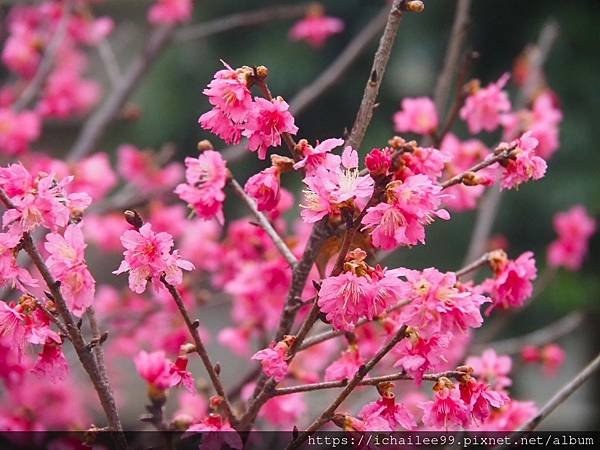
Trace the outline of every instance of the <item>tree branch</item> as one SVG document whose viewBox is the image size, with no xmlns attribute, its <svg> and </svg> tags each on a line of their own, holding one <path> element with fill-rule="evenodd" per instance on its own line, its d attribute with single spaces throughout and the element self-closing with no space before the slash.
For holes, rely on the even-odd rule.
<svg viewBox="0 0 600 450">
<path fill-rule="evenodd" d="M 216 392 L 223 400 L 222 404 L 226 417 L 234 427 L 237 421 L 233 413 L 226 393 L 222 384 L 218 373 L 211 361 L 207 351 L 201 339 L 197 329 L 199 325 L 197 321 L 192 321 L 186 307 L 180 294 L 176 287 L 168 283 L 164 277 L 160 279 L 171 295 L 175 302 L 194 342 L 196 352 L 200 357 Z"/>
<path fill-rule="evenodd" d="M 248 196 L 240 184 L 232 177 L 229 182 L 229 183 L 232 188 L 249 208 L 259 224 L 271 239 L 279 251 L 293 269 L 298 265 L 298 261 L 292 252 L 271 224 L 265 215 L 257 209 L 256 205 L 253 199 Z"/>
<path fill-rule="evenodd" d="M 403 0 L 394 0 L 388 15 L 386 25 L 377 50 L 375 54 L 369 77 L 364 90 L 362 99 L 351 131 L 345 143 L 356 150 L 360 147 L 372 118 L 377 98 L 387 64 L 389 60 L 395 39 L 398 32 L 403 14 L 402 10 Z"/>
<path fill-rule="evenodd" d="M 519 431 L 532 431 L 536 429 L 542 421 L 546 418 L 561 404 L 565 401 L 586 381 L 600 368 L 600 352 L 587 366 L 570 381 L 565 385 L 543 406 L 535 417 L 524 425 Z"/>
<path fill-rule="evenodd" d="M 363 366 L 361 366 L 352 379 L 351 379 L 338 396 L 332 403 L 306 430 L 287 447 L 286 450 L 292 450 L 297 448 L 308 439 L 311 434 L 318 430 L 333 417 L 334 413 L 341 404 L 361 382 L 373 367 L 401 340 L 405 337 L 406 325 L 403 325 L 395 334 L 391 340 L 383 347 Z"/>
</svg>

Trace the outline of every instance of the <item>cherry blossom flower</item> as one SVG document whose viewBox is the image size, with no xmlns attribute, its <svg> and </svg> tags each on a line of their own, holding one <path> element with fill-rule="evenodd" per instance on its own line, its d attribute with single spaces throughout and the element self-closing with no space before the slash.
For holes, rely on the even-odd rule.
<svg viewBox="0 0 600 450">
<path fill-rule="evenodd" d="M 125 248 L 124 259 L 118 269 L 112 273 L 119 274 L 129 271 L 129 286 L 132 291 L 140 294 L 145 291 L 148 280 L 151 280 L 156 290 L 160 289 L 161 284 L 160 280 L 164 273 L 166 283 L 174 285 L 181 284 L 182 270 L 193 270 L 194 266 L 189 262 L 181 258 L 176 251 L 171 254 L 171 250 L 174 244 L 172 236 L 164 232 L 154 233 L 151 224 L 147 223 L 138 230 L 128 230 L 121 236 L 121 242 Z"/>
<path fill-rule="evenodd" d="M 295 23 L 289 32 L 290 39 L 294 41 L 304 40 L 314 48 L 322 47 L 326 41 L 331 35 L 339 33 L 344 30 L 344 24 L 342 20 L 338 18 L 325 16 L 323 9 L 319 4 L 309 9 L 306 17 Z"/>
<path fill-rule="evenodd" d="M 374 247 L 385 249 L 392 249 L 400 245 L 414 245 L 425 242 L 425 233 L 424 226 L 432 222 L 434 216 L 447 220 L 449 216 L 447 210 L 439 209 L 443 196 L 440 185 L 435 184 L 426 175 L 419 174 L 407 178 L 404 182 L 396 181 L 389 184 L 387 188 L 388 201 L 369 208 L 362 222 L 364 229 L 371 230 Z"/>
<path fill-rule="evenodd" d="M 243 128 L 241 125 L 233 123 L 229 117 L 221 110 L 217 108 L 213 108 L 213 109 L 203 114 L 199 117 L 198 122 L 201 126 L 203 128 L 218 136 L 228 144 L 238 144 L 241 139 Z"/>
<path fill-rule="evenodd" d="M 188 392 L 192 393 L 196 393 L 195 382 L 191 373 L 187 370 L 188 360 L 187 356 L 181 355 L 177 357 L 174 363 L 172 363 L 169 369 L 170 378 L 170 382 L 171 386 L 175 386 L 180 385 L 184 387 Z"/>
<path fill-rule="evenodd" d="M 33 369 L 32 372 L 41 378 L 47 379 L 54 383 L 65 379 L 68 372 L 68 363 L 62 351 L 61 346 L 51 341 L 45 344 Z"/>
<path fill-rule="evenodd" d="M 26 332 L 24 315 L 3 301 L 0 301 L 0 337 L 6 336 L 12 342 L 16 345 L 22 347 Z"/>
<path fill-rule="evenodd" d="M 92 199 L 97 200 L 103 198 L 117 183 L 117 176 L 111 167 L 108 154 L 99 152 L 77 162 L 77 164 L 73 167 L 72 172 L 74 179 L 68 188 L 69 192 L 84 192 L 90 195 Z"/>
<path fill-rule="evenodd" d="M 511 104 L 507 94 L 503 89 L 508 81 L 510 75 L 506 73 L 496 82 L 490 84 L 484 88 L 476 89 L 474 93 L 467 98 L 464 105 L 460 110 L 460 117 L 467 122 L 469 130 L 472 134 L 476 134 L 483 130 L 488 131 L 492 131 L 496 129 L 500 123 L 501 117 L 501 113 L 507 113 L 511 108 Z"/>
<path fill-rule="evenodd" d="M 496 431 L 512 431 L 520 429 L 523 425 L 536 416 L 538 410 L 534 402 L 530 401 L 526 401 L 510 400 L 508 403 L 498 410 L 492 413 L 492 415 L 485 424 L 486 429 L 490 429 Z"/>
<path fill-rule="evenodd" d="M 37 280 L 33 278 L 27 269 L 17 264 L 15 249 L 21 241 L 21 233 L 0 233 L 0 284 L 18 288 L 27 291 L 26 286 L 33 287 L 38 285 Z"/>
<path fill-rule="evenodd" d="M 485 350 L 480 357 L 471 356 L 467 358 L 466 365 L 473 369 L 473 375 L 489 384 L 491 388 L 497 391 L 503 390 L 513 384 L 509 376 L 512 366 L 512 361 L 510 357 L 506 355 L 497 355 L 496 351 L 490 348 Z"/>
<path fill-rule="evenodd" d="M 291 427 L 297 424 L 299 420 L 302 420 L 307 412 L 307 407 L 303 393 L 296 393 L 294 394 L 274 397 L 267 401 L 261 411 L 260 416 L 272 424 L 279 427 Z"/>
<path fill-rule="evenodd" d="M 211 413 L 205 418 L 199 422 L 190 426 L 187 430 L 183 437 L 187 437 L 193 435 L 193 433 L 202 433 L 202 450 L 220 450 L 225 444 L 233 449 L 242 449 L 243 445 L 241 437 L 231 425 L 218 414 Z"/>
<path fill-rule="evenodd" d="M 151 24 L 173 24 L 187 21 L 191 18 L 193 10 L 193 0 L 157 0 L 151 7 L 148 12 L 148 19 Z"/>
<path fill-rule="evenodd" d="M 536 155 L 535 149 L 538 147 L 538 140 L 533 137 L 531 132 L 527 132 L 513 143 L 517 146 L 512 152 L 512 156 L 502 165 L 501 182 L 501 189 L 510 189 L 516 187 L 522 183 L 532 179 L 535 180 L 541 179 L 546 173 L 547 165 L 544 159 Z"/>
<path fill-rule="evenodd" d="M 144 192 L 153 192 L 162 189 L 168 189 L 173 187 L 181 180 L 183 173 L 182 167 L 180 163 L 176 162 L 168 164 L 164 167 L 160 167 L 156 154 L 148 150 L 141 150 L 134 146 L 129 144 L 122 144 L 117 150 L 117 170 L 122 177 Z"/>
<path fill-rule="evenodd" d="M 596 232 L 596 222 L 593 218 L 589 216 L 585 208 L 581 205 L 576 205 L 567 211 L 556 214 L 553 221 L 555 230 L 558 235 L 558 239 L 552 242 L 548 249 L 548 263 L 553 267 L 564 267 L 569 270 L 579 270 L 588 251 L 588 244 L 590 237 Z"/>
<path fill-rule="evenodd" d="M 393 392 L 393 383 L 383 383 L 378 386 L 381 396 L 379 400 L 366 404 L 357 415 L 367 422 L 371 421 L 373 416 L 377 416 L 383 418 L 389 425 L 390 430 L 395 431 L 400 429 L 407 430 L 411 430 L 416 428 L 416 422 L 413 416 L 407 408 L 401 403 L 396 402 L 395 395 Z"/>
<path fill-rule="evenodd" d="M 263 370 L 266 375 L 273 378 L 278 382 L 284 379 L 288 372 L 288 364 L 286 361 L 286 357 L 289 346 L 283 341 L 282 341 L 270 347 L 256 352 L 252 357 L 252 359 L 260 361 Z"/>
<path fill-rule="evenodd" d="M 428 135 L 435 131 L 438 126 L 438 117 L 435 105 L 431 99 L 427 97 L 420 97 L 416 98 L 406 98 L 402 100 L 402 109 L 394 114 L 393 120 L 394 120 L 395 131 L 402 132 L 411 132 L 423 135 Z"/>
<path fill-rule="evenodd" d="M 0 154 L 9 155 L 16 155 L 21 154 L 29 150 L 29 145 L 33 142 L 37 140 L 41 132 L 41 121 L 36 113 L 29 111 L 25 111 L 20 113 L 16 113 L 9 109 L 0 108 Z"/>
<path fill-rule="evenodd" d="M 85 260 L 84 251 L 86 247 L 81 227 L 76 225 L 69 225 L 65 230 L 63 235 L 56 233 L 51 233 L 46 236 L 45 248 L 50 255 L 46 261 L 49 271 L 55 279 L 61 282 L 61 290 L 69 308 L 77 317 L 81 317 L 87 308 L 92 305 L 95 292 L 95 281 L 89 271 Z"/>
<path fill-rule="evenodd" d="M 461 398 L 471 411 L 473 418 L 481 424 L 485 422 L 490 416 L 492 408 L 499 408 L 510 401 L 507 393 L 492 391 L 486 383 L 479 382 L 472 377 L 468 377 L 466 381 L 460 383 L 459 388 Z"/>
<path fill-rule="evenodd" d="M 248 146 L 249 150 L 258 152 L 259 159 L 266 159 L 267 150 L 271 147 L 277 147 L 281 145 L 281 135 L 284 133 L 295 135 L 298 130 L 294 123 L 294 118 L 288 110 L 289 106 L 283 99 L 279 97 L 270 101 L 259 97 L 255 98 L 242 134 L 248 138 Z"/>
<path fill-rule="evenodd" d="M 438 334 L 434 335 L 428 339 L 420 338 L 415 328 L 409 328 L 407 332 L 409 338 L 401 341 L 394 349 L 394 356 L 398 359 L 393 367 L 400 367 L 415 380 L 416 385 L 421 385 L 423 375 L 427 372 L 431 372 L 440 369 L 446 362 L 444 355 L 447 351 L 451 340 L 449 335 L 445 334 Z"/>
<path fill-rule="evenodd" d="M 148 353 L 144 351 L 140 351 L 134 359 L 135 366 L 138 373 L 148 384 L 162 390 L 170 388 L 173 385 L 170 370 L 170 362 L 166 357 L 164 351 L 159 351 Z"/>
<path fill-rule="evenodd" d="M 273 209 L 278 204 L 280 197 L 280 171 L 278 167 L 272 166 L 249 178 L 245 185 L 244 190 L 257 201 L 257 209 L 260 211 L 268 211 Z"/>
<path fill-rule="evenodd" d="M 482 285 L 484 291 L 489 292 L 492 301 L 492 305 L 488 311 L 488 313 L 494 308 L 499 307 L 505 309 L 522 307 L 526 300 L 530 298 L 533 292 L 533 288 L 532 281 L 536 279 L 537 275 L 537 271 L 534 258 L 532 252 L 525 252 L 515 260 L 510 260 L 506 258 L 501 258 L 496 262 L 492 262 L 495 273 L 495 278 L 486 280 Z"/>
<path fill-rule="evenodd" d="M 198 158 L 189 157 L 185 159 L 186 171 L 186 179 L 187 183 L 178 185 L 175 190 L 175 193 L 192 207 L 201 218 L 206 219 L 216 218 L 221 224 L 224 220 L 222 210 L 223 203 L 225 196 L 223 189 L 227 180 L 227 171 L 226 164 L 220 153 L 213 150 L 206 150 L 200 154 Z"/>
<path fill-rule="evenodd" d="M 442 377 L 436 384 L 434 388 L 435 392 L 435 396 L 434 401 L 425 402 L 420 405 L 423 410 L 423 424 L 427 427 L 436 430 L 453 430 L 468 426 L 470 422 L 470 412 L 468 407 L 461 398 L 459 390 L 451 381 L 446 378 Z"/>
<path fill-rule="evenodd" d="M 464 333 L 470 328 L 479 328 L 483 322 L 480 310 L 481 305 L 490 301 L 485 296 L 478 294 L 458 285 L 456 274 L 451 272 L 443 273 L 433 268 L 427 268 L 421 272 L 407 269 L 399 269 L 400 274 L 406 278 L 407 284 L 404 291 L 411 302 L 401 310 L 399 320 L 403 323 L 418 329 L 419 333 L 427 337 L 441 332 Z"/>
<path fill-rule="evenodd" d="M 404 181 L 409 177 L 413 175 L 422 174 L 427 176 L 435 182 L 441 175 L 449 158 L 443 152 L 431 147 L 420 147 L 416 146 L 409 152 L 403 152 L 397 157 L 395 162 L 396 168 L 394 175 L 394 179 Z"/>
<path fill-rule="evenodd" d="M 210 104 L 217 108 L 228 118 L 235 124 L 239 124 L 245 122 L 253 105 L 252 95 L 247 85 L 247 71 L 241 69 L 236 71 L 224 63 L 226 68 L 215 73 L 214 78 L 203 91 L 203 94 L 207 96 Z"/>
<path fill-rule="evenodd" d="M 521 352 L 522 359 L 527 362 L 538 362 L 542 363 L 543 370 L 545 375 L 551 376 L 555 375 L 563 364 L 566 356 L 564 351 L 558 344 L 548 344 L 541 348 L 529 345 L 524 346 Z"/>
<path fill-rule="evenodd" d="M 298 147 L 300 152 L 304 157 L 293 165 L 294 169 L 304 168 L 307 174 L 314 173 L 317 168 L 321 166 L 324 166 L 330 169 L 334 169 L 339 166 L 340 160 L 338 156 L 330 153 L 332 150 L 343 145 L 345 140 L 338 138 L 330 138 L 319 143 L 313 147 L 305 139 L 298 141 Z"/>
<path fill-rule="evenodd" d="M 356 373 L 361 365 L 362 365 L 366 362 L 361 357 L 357 345 L 351 345 L 348 349 L 343 352 L 339 358 L 326 368 L 325 373 L 325 381 L 333 381 L 350 380 Z"/>
<path fill-rule="evenodd" d="M 366 155 L 365 160 L 365 164 L 370 173 L 372 177 L 379 176 L 383 176 L 387 175 L 391 167 L 392 163 L 392 153 L 391 149 L 387 148 L 382 149 L 374 148 Z"/>
</svg>

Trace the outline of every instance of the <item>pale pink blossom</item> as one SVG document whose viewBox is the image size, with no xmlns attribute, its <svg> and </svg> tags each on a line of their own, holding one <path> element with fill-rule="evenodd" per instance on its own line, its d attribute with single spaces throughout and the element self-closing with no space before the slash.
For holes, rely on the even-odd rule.
<svg viewBox="0 0 600 450">
<path fill-rule="evenodd" d="M 460 111 L 460 117 L 467 122 L 469 130 L 472 134 L 476 134 L 483 130 L 488 131 L 492 131 L 496 129 L 500 123 L 502 113 L 508 112 L 511 108 L 511 104 L 507 94 L 503 89 L 508 81 L 510 75 L 506 72 L 498 81 L 478 90 L 467 98 L 464 105 Z"/>
<path fill-rule="evenodd" d="M 173 24 L 187 21 L 191 18 L 193 10 L 193 0 L 156 0 L 155 2 L 148 11 L 148 19 L 151 24 Z"/>
<path fill-rule="evenodd" d="M 49 271 L 55 279 L 61 282 L 61 291 L 70 309 L 76 317 L 81 317 L 87 308 L 92 305 L 95 292 L 95 281 L 87 267 L 84 253 L 86 246 L 80 225 L 68 225 L 63 234 L 51 233 L 46 236 L 45 248 L 50 255 L 46 261 Z"/>
<path fill-rule="evenodd" d="M 420 97 L 416 98 L 406 98 L 402 100 L 402 109 L 394 114 L 393 120 L 394 120 L 395 131 L 402 132 L 411 132 L 423 135 L 427 135 L 435 131 L 438 126 L 438 117 L 435 105 L 431 99 L 427 97 Z"/>
<path fill-rule="evenodd" d="M 226 164 L 220 153 L 212 150 L 208 150 L 201 153 L 198 158 L 189 157 L 185 159 L 186 171 L 186 184 L 180 184 L 176 187 L 175 192 L 180 198 L 188 203 L 202 219 L 207 219 L 217 218 L 220 223 L 224 223 L 222 208 L 225 195 L 223 190 L 227 180 L 227 171 Z"/>
<path fill-rule="evenodd" d="M 556 214 L 553 221 L 555 230 L 558 235 L 558 239 L 554 241 L 549 245 L 548 252 L 548 263 L 553 267 L 564 267 L 569 270 L 578 270 L 581 266 L 585 257 L 588 252 L 588 244 L 591 237 L 596 232 L 596 221 L 590 216 L 582 205 L 576 205 L 567 211 Z"/>
<path fill-rule="evenodd" d="M 325 381 L 340 381 L 345 379 L 348 380 L 352 379 L 353 377 L 359 369 L 365 362 L 361 357 L 357 346 L 351 346 L 342 353 L 340 357 L 326 368 L 325 373 Z"/>
<path fill-rule="evenodd" d="M 295 135 L 298 130 L 294 123 L 294 118 L 288 110 L 289 106 L 282 98 L 276 98 L 270 101 L 256 96 L 252 105 L 247 122 L 244 127 L 242 134 L 248 138 L 248 146 L 249 150 L 258 152 L 259 159 L 266 159 L 267 150 L 271 147 L 277 147 L 281 145 L 281 135 L 284 133 Z"/>
<path fill-rule="evenodd" d="M 490 348 L 485 350 L 480 357 L 470 356 L 466 361 L 466 365 L 473 369 L 473 375 L 489 384 L 495 390 L 503 390 L 512 384 L 509 374 L 512 368 L 512 361 L 510 357 L 506 355 L 497 355 L 496 351 Z"/>
<path fill-rule="evenodd" d="M 37 140 L 41 132 L 41 121 L 36 113 L 29 111 L 24 111 L 18 114 L 10 109 L 0 108 L 0 154 L 9 155 L 9 156 L 21 154 L 29 150 L 31 143 Z"/>
<path fill-rule="evenodd" d="M 518 139 L 512 144 L 516 144 L 516 148 L 512 151 L 512 155 L 502 167 L 501 180 L 501 189 L 510 189 L 518 186 L 522 183 L 531 180 L 539 180 L 545 175 L 547 167 L 546 161 L 537 155 L 535 151 L 538 145 L 538 140 L 532 136 L 532 132 L 527 132 Z"/>
<path fill-rule="evenodd" d="M 404 182 L 396 181 L 389 184 L 387 190 L 388 201 L 369 208 L 362 222 L 366 229 L 371 230 L 374 247 L 385 249 L 391 249 L 401 245 L 414 245 L 425 242 L 425 226 L 433 222 L 435 216 L 445 220 L 449 219 L 448 211 L 439 208 L 443 197 L 441 186 L 432 182 L 429 177 L 420 174 L 408 177 Z"/>
<path fill-rule="evenodd" d="M 344 30 L 344 22 L 338 18 L 325 16 L 321 11 L 311 14 L 295 23 L 289 32 L 290 39 L 294 41 L 304 40 L 314 48 L 322 47 L 326 41 L 331 35 L 339 33 Z"/>
<path fill-rule="evenodd" d="M 99 152 L 77 162 L 72 169 L 73 181 L 69 187 L 69 192 L 84 192 L 88 194 L 95 200 L 103 198 L 117 183 L 117 177 L 111 166 L 108 154 Z"/>
</svg>

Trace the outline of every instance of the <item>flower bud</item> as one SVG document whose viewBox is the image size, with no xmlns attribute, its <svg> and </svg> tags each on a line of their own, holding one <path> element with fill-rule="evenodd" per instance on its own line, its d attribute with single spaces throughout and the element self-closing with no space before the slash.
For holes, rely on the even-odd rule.
<svg viewBox="0 0 600 450">
<path fill-rule="evenodd" d="M 127 210 L 125 211 L 124 212 L 125 220 L 131 225 L 135 228 L 138 229 L 142 227 L 144 223 L 142 218 L 137 211 L 133 210 Z"/>
<path fill-rule="evenodd" d="M 365 162 L 366 166 L 369 171 L 370 175 L 374 177 L 379 176 L 386 176 L 391 166 L 392 161 L 390 153 L 378 148 L 373 148 L 365 158 Z"/>
<path fill-rule="evenodd" d="M 197 147 L 198 151 L 201 153 L 208 150 L 212 150 L 214 149 L 213 145 L 209 140 L 205 139 L 198 142 Z"/>
<path fill-rule="evenodd" d="M 404 9 L 409 12 L 419 13 L 423 11 L 425 7 L 423 1 L 417 0 L 411 0 L 404 3 Z"/>
</svg>

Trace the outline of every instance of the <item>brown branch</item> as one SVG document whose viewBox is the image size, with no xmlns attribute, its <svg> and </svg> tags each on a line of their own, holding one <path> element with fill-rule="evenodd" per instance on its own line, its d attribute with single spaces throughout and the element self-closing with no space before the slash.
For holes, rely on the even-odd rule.
<svg viewBox="0 0 600 450">
<path fill-rule="evenodd" d="M 510 355 L 519 354 L 525 345 L 533 345 L 539 347 L 552 343 L 576 330 L 583 321 L 584 317 L 581 311 L 575 311 L 560 319 L 559 320 L 532 332 L 524 335 L 495 342 L 491 342 L 475 345 L 471 352 L 476 354 L 481 352 L 486 348 L 493 348 L 500 354 L 508 354 Z"/>
<path fill-rule="evenodd" d="M 122 75 L 120 70 L 119 65 L 112 47 L 107 39 L 103 39 L 97 46 L 97 49 L 110 82 L 113 87 L 117 86 Z"/>
<path fill-rule="evenodd" d="M 226 417 L 233 426 L 237 421 L 233 413 L 226 393 L 222 384 L 218 373 L 211 361 L 207 351 L 198 332 L 198 322 L 192 321 L 182 298 L 176 287 L 168 283 L 164 278 L 160 279 L 171 295 L 175 302 L 194 342 L 196 352 L 200 357 L 216 392 L 223 400 L 222 404 Z"/>
<path fill-rule="evenodd" d="M 536 429 L 543 420 L 547 417 L 561 404 L 565 401 L 586 381 L 600 368 L 600 352 L 595 358 L 570 381 L 559 390 L 540 410 L 537 415 L 523 426 L 519 431 L 532 431 Z"/>
<path fill-rule="evenodd" d="M 78 357 L 93 384 L 107 418 L 110 428 L 115 432 L 115 442 L 118 449 L 127 449 L 127 443 L 117 410 L 112 389 L 107 379 L 101 375 L 103 370 L 99 368 L 98 362 L 91 351 L 91 347 L 85 340 L 70 311 L 60 289 L 60 283 L 53 278 L 44 260 L 29 233 L 24 233 L 22 239 L 22 248 L 29 256 L 41 275 L 49 290 L 56 308 L 62 320 L 68 336 L 74 347 Z M 0 199 L 6 207 L 12 209 L 16 208 L 4 190 L 0 188 Z"/>
<path fill-rule="evenodd" d="M 109 123 L 117 116 L 134 90 L 137 84 L 155 61 L 172 38 L 174 30 L 173 26 L 167 25 L 156 28 L 146 40 L 146 44 L 141 52 L 131 64 L 117 85 L 111 92 L 102 105 L 90 116 L 67 155 L 67 161 L 72 162 L 77 161 L 93 151 L 99 140 L 108 127 Z"/>
<path fill-rule="evenodd" d="M 41 61 L 34 76 L 14 104 L 12 108 L 16 111 L 21 111 L 29 106 L 36 99 L 43 88 L 54 67 L 57 54 L 64 40 L 67 30 L 67 26 L 71 17 L 72 1 L 70 0 L 64 3 L 63 9 L 63 14 L 58 25 L 57 29 L 51 39 L 45 51 Z"/>
<path fill-rule="evenodd" d="M 456 8 L 451 33 L 445 56 L 443 68 L 437 80 L 434 93 L 434 100 L 440 119 L 445 115 L 446 105 L 450 92 L 453 79 L 456 73 L 470 20 L 469 17 L 469 11 L 471 0 L 458 0 Z"/>
<path fill-rule="evenodd" d="M 387 64 L 389 60 L 395 39 L 398 32 L 403 14 L 402 10 L 403 0 L 394 0 L 388 15 L 386 25 L 377 50 L 375 54 L 371 70 L 355 120 L 345 145 L 348 145 L 355 149 L 360 147 L 372 118 L 377 98 Z"/>
<path fill-rule="evenodd" d="M 341 404 L 361 382 L 375 365 L 401 340 L 405 337 L 406 325 L 403 325 L 395 334 L 392 339 L 373 356 L 365 365 L 360 367 L 356 373 L 333 402 L 307 429 L 286 448 L 286 450 L 292 450 L 297 448 L 308 439 L 311 434 L 318 430 L 332 418 L 336 410 Z"/>
<path fill-rule="evenodd" d="M 479 258 L 456 272 L 456 277 L 459 278 L 476 270 L 488 264 L 490 260 L 490 253 L 492 252 L 487 252 Z"/>
<path fill-rule="evenodd" d="M 279 251 L 293 269 L 298 265 L 298 260 L 271 224 L 267 217 L 257 209 L 256 205 L 253 199 L 248 196 L 240 184 L 232 177 L 229 182 L 229 183 L 232 188 L 240 197 L 250 210 L 263 230 L 265 231 Z"/>
<path fill-rule="evenodd" d="M 337 381 L 328 381 L 316 383 L 304 384 L 280 388 L 275 389 L 273 395 L 278 396 L 287 395 L 295 393 L 346 387 L 348 384 L 348 379 Z M 375 386 L 383 382 L 403 380 L 414 380 L 414 378 L 402 371 L 387 375 L 364 379 L 357 384 L 360 386 Z M 423 380 L 436 382 L 440 377 L 453 378 L 462 378 L 466 373 L 457 370 L 438 373 L 423 374 Z"/>
<path fill-rule="evenodd" d="M 278 20 L 292 19 L 302 17 L 307 11 L 311 4 L 309 3 L 295 5 L 291 4 L 283 5 L 278 5 L 247 12 L 243 12 L 234 14 L 196 25 L 192 25 L 182 29 L 176 33 L 175 37 L 176 41 L 181 42 L 202 39 L 212 35 L 232 30 L 233 29 L 262 24 Z"/>
</svg>

